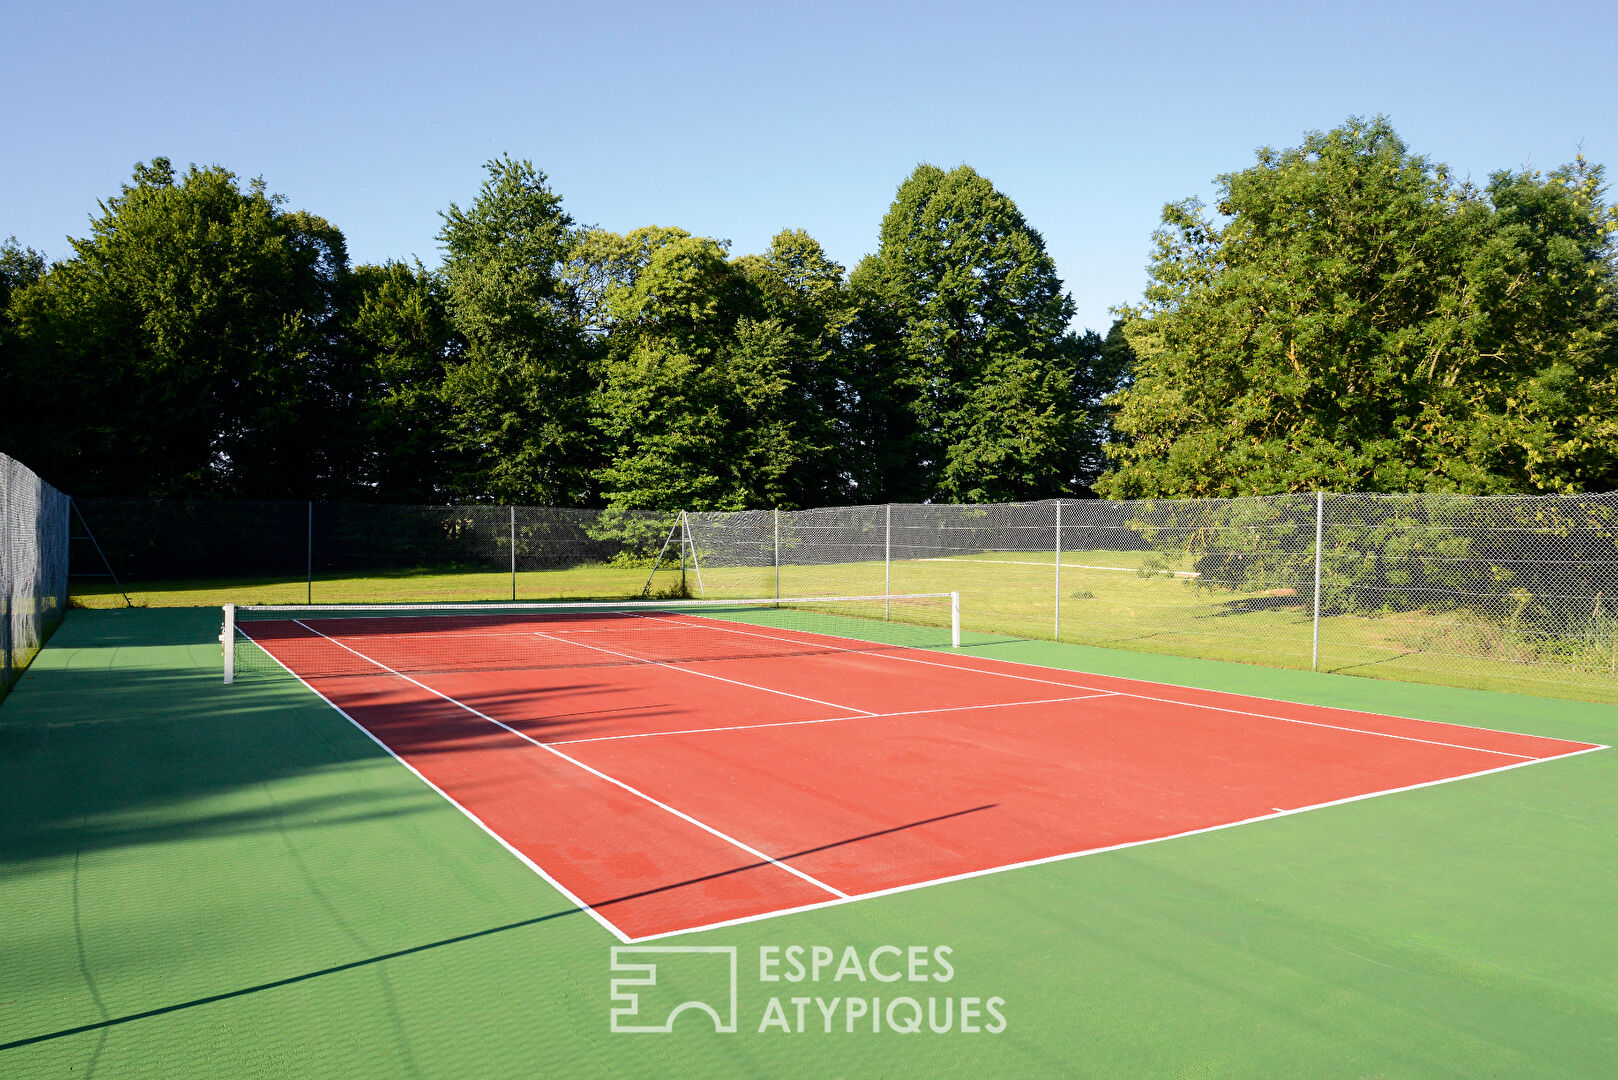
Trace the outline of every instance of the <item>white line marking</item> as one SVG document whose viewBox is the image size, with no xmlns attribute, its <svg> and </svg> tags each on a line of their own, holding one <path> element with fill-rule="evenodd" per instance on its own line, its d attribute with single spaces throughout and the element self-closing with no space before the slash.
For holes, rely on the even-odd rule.
<svg viewBox="0 0 1618 1080">
<path fill-rule="evenodd" d="M 1168 836 L 1152 837 L 1142 840 L 1130 840 L 1124 844 L 1114 844 L 1107 847 L 1086 848 L 1077 852 L 1067 852 L 1040 858 L 1034 858 L 1016 863 L 1008 863 L 1002 866 L 990 866 L 981 870 L 974 870 L 959 874 L 949 874 L 943 878 L 933 878 L 926 881 L 919 881 L 870 892 L 850 895 L 827 886 L 821 882 L 814 882 L 829 892 L 834 892 L 838 899 L 824 900 L 818 904 L 806 904 L 795 907 L 778 908 L 775 912 L 765 912 L 758 915 L 748 915 L 715 922 L 697 926 L 686 926 L 686 928 L 674 929 L 657 934 L 645 934 L 639 938 L 634 938 L 620 929 L 588 904 L 586 904 L 548 873 L 545 872 L 542 868 L 513 847 L 495 831 L 485 824 L 473 813 L 462 806 L 430 780 L 423 776 L 417 769 L 395 753 L 388 745 L 374 735 L 346 712 L 335 703 L 306 682 L 303 678 L 284 664 L 276 657 L 270 654 L 270 658 L 278 664 L 289 674 L 327 704 L 340 716 L 362 732 L 375 743 L 380 746 L 393 758 L 416 775 L 421 782 L 442 795 L 449 804 L 453 806 L 479 827 L 503 847 L 521 860 L 531 870 L 538 874 L 569 899 L 581 908 L 617 938 L 628 944 L 645 941 L 656 941 L 663 938 L 675 938 L 684 934 L 694 934 L 711 929 L 719 929 L 728 926 L 739 926 L 780 917 L 784 915 L 797 915 L 804 912 L 813 912 L 821 908 L 836 907 L 845 904 L 852 904 L 858 900 L 872 900 L 893 895 L 914 891 L 957 881 L 966 881 L 973 878 L 986 878 L 992 874 L 1004 873 L 1011 870 L 1022 870 L 1028 866 L 1040 866 L 1083 857 L 1087 855 L 1101 855 L 1106 852 L 1115 852 L 1124 848 L 1139 847 L 1148 844 L 1159 844 L 1165 840 L 1178 840 L 1182 837 L 1197 836 L 1203 832 L 1216 832 L 1222 829 L 1232 829 L 1237 826 L 1242 826 L 1273 818 L 1279 818 L 1293 814 L 1305 813 L 1312 810 L 1323 810 L 1329 806 L 1338 806 L 1357 801 L 1367 800 L 1367 798 L 1378 798 L 1384 795 L 1394 795 L 1401 792 L 1408 792 L 1426 787 L 1436 787 L 1441 784 L 1452 784 L 1458 780 L 1467 780 L 1482 776 L 1488 776 L 1494 772 L 1504 772 L 1509 771 L 1533 764 L 1541 764 L 1547 761 L 1559 761 L 1564 758 L 1574 758 L 1601 750 L 1610 750 L 1610 746 L 1604 745 L 1590 745 L 1580 750 L 1572 750 L 1562 755 L 1553 755 L 1546 758 L 1535 758 L 1528 761 L 1516 761 L 1516 763 L 1493 767 L 1493 769 L 1481 769 L 1475 772 L 1465 772 L 1459 776 L 1451 776 L 1436 780 L 1426 780 L 1420 784 L 1410 784 L 1405 787 L 1396 787 L 1378 792 L 1368 792 L 1363 795 L 1353 795 L 1347 798 L 1340 798 L 1307 806 L 1297 806 L 1291 810 L 1276 810 L 1268 814 L 1260 814 L 1254 818 L 1245 818 L 1240 821 L 1230 821 L 1226 823 L 1194 829 L 1184 832 L 1177 832 Z M 596 771 L 557 751 L 552 751 L 559 756 L 592 772 Z M 1021 661 L 999 661 L 990 657 L 985 657 L 1001 664 L 1021 664 Z M 458 706 L 476 714 L 474 710 L 459 701 L 454 701 Z M 368 657 L 361 657 L 386 670 L 391 670 Z M 428 686 L 423 689 L 428 690 L 441 698 L 445 697 Z M 972 667 L 959 667 L 959 670 L 983 670 Z M 1201 688 L 1193 687 L 1180 687 L 1184 690 L 1201 690 Z M 1206 693 L 1225 693 L 1225 691 L 1214 690 Z M 1333 708 L 1333 706 L 1315 706 L 1315 708 Z M 507 726 L 496 721 L 491 721 L 501 727 Z M 404 675 L 399 675 L 410 682 L 415 682 Z M 762 857 L 771 863 L 776 862 L 768 857 Z M 1000 674 L 1000 672 L 984 672 L 984 674 Z M 1047 682 L 1047 680 L 1032 680 L 1032 682 Z M 1398 719 L 1413 719 L 1413 717 L 1398 717 Z M 523 738 L 528 738 L 520 732 L 515 732 Z M 340 641 L 333 641 L 333 644 L 341 644 Z M 1557 742 L 1568 742 L 1568 740 L 1557 740 Z M 604 777 L 604 779 L 612 780 L 612 777 Z M 618 780 L 613 780 L 613 784 L 618 784 Z M 791 870 L 790 866 L 785 866 L 786 870 Z M 953 667 L 953 665 L 945 665 L 945 667 Z M 353 654 L 355 649 L 349 649 Z M 596 776 L 602 776 L 598 771 Z M 1058 683 L 1058 685 L 1065 685 L 1065 683 Z M 1545 738 L 1536 736 L 1531 738 Z M 534 740 L 527 740 L 527 742 L 534 742 Z M 1489 729 L 1475 729 L 1479 730 L 1491 730 Z M 266 648 L 264 653 L 269 653 Z M 794 875 L 799 871 L 793 871 Z"/>
<path fill-rule="evenodd" d="M 1518 754 L 1472 746 L 1347 726 L 1261 713 L 1254 711 L 1160 697 L 1129 691 L 1111 691 L 1119 696 L 1187 707 L 1217 711 L 1302 725 L 1337 730 L 1357 734 L 1436 745 L 1494 755 L 1537 760 L 1542 760 L 1532 755 Z M 882 658 L 1024 681 L 1044 683 L 1079 689 L 1100 690 L 1077 684 L 943 662 L 886 650 L 877 649 L 860 654 Z M 713 630 L 783 641 L 794 640 L 727 627 L 715 626 Z M 1247 696 L 1220 691 L 1201 690 L 1201 692 L 1240 697 Z M 1335 708 L 1328 706 L 1316 706 L 1290 702 L 1305 708 Z M 1017 663 L 1013 661 L 999 661 L 994 658 L 981 658 L 994 662 Z M 1451 727 L 1465 728 L 1465 725 L 1445 724 Z M 1541 736 L 1519 736 L 1527 738 L 1546 738 Z M 1432 721 L 1413 721 L 1423 723 L 1443 723 Z M 642 618 L 659 618 L 645 614 Z M 1388 717 L 1392 719 L 1410 719 L 1414 718 Z M 1521 734 L 1507 731 L 1499 734 Z M 1492 729 L 1469 728 L 1481 731 Z M 1277 700 L 1258 698 L 1254 700 Z"/>
<path fill-rule="evenodd" d="M 553 877 L 533 860 L 516 848 L 474 813 L 429 779 L 348 713 L 295 672 L 272 653 L 265 649 L 267 655 L 318 698 L 341 716 L 465 816 L 580 909 L 587 913 L 612 934 L 627 944 L 633 941 L 630 937 Z"/>
<path fill-rule="evenodd" d="M 910 710 L 881 713 L 864 713 L 824 718 L 665 731 L 660 731 L 553 741 L 548 745 L 560 745 L 699 734 L 727 731 L 741 731 L 788 726 L 799 726 L 856 720 L 876 719 L 914 715 L 927 715 L 971 710 L 1071 702 L 1118 695 L 1109 691 L 1070 697 L 1025 701 Z"/>
<path fill-rule="evenodd" d="M 849 653 L 865 656 L 874 656 L 930 664 L 955 670 L 1060 686 L 1065 688 L 1100 691 L 1099 687 L 1088 687 L 1079 684 L 992 671 L 935 662 L 894 653 L 895 649 L 914 650 L 911 646 L 889 645 L 879 642 L 865 642 L 875 648 L 865 649 L 846 649 L 829 651 L 826 655 L 832 656 Z M 703 623 L 698 625 L 716 632 L 723 632 L 800 645 L 814 645 L 816 642 L 739 629 L 735 627 Z M 654 615 L 640 615 L 637 617 L 661 621 L 677 621 Z M 688 626 L 693 624 L 679 619 L 677 625 Z M 800 633 L 813 634 L 809 630 Z"/>
<path fill-rule="evenodd" d="M 846 899 L 819 902 L 770 912 L 633 938 L 631 943 L 637 943 L 761 921 L 782 916 L 833 907 L 1006 872 L 1218 831 L 1258 822 L 1482 776 L 1609 749 L 1607 745 L 1593 745 L 1586 748 L 1562 754 L 1499 766 L 1470 773 L 1314 804 L 1163 836 L 1059 854 L 851 895 Z"/>
<path fill-rule="evenodd" d="M 1161 697 L 1129 691 L 1115 691 L 1120 696 L 1187 707 L 1204 709 L 1398 740 L 1424 743 L 1502 756 L 1540 760 L 1544 759 L 1531 755 L 1518 754 L 1472 746 L 1347 726 L 1262 713 L 1247 710 Z M 875 653 L 891 659 L 1018 679 L 1028 677 L 984 669 L 966 667 L 892 653 Z M 1563 742 L 1574 741 L 1512 732 L 1504 732 L 1438 721 L 1424 721 L 1413 718 L 1388 716 L 1387 719 L 1406 719 L 1418 723 L 1435 723 L 1464 730 L 1488 731 L 1492 733 Z M 1304 708 L 1317 708 L 1348 712 L 1358 711 L 1268 698 L 1253 698 L 1295 705 Z M 1250 696 L 1217 690 L 1200 690 L 1201 692 L 1233 697 Z M 982 658 L 996 662 L 1018 663 L 1014 661 L 1000 661 L 995 658 Z M 1185 689 L 1199 690 L 1193 687 L 1177 687 Z M 1141 680 L 1123 679 L 1133 683 Z M 1156 684 L 1170 686 L 1175 684 Z"/>
<path fill-rule="evenodd" d="M 409 676 L 395 670 L 298 620 L 293 620 L 306 629 L 386 671 L 558 757 L 622 789 L 699 828 L 745 852 L 778 867 L 835 896 L 846 897 L 845 893 L 812 877 L 673 807 L 552 747 Z"/>
<path fill-rule="evenodd" d="M 539 631 L 530 631 L 532 635 L 590 650 L 631 660 L 638 663 L 660 667 L 751 689 L 793 698 L 844 711 L 871 715 L 870 711 L 843 704 L 830 702 L 759 685 L 744 682 L 680 666 L 674 663 L 652 660 Z"/>
<path fill-rule="evenodd" d="M 952 562 L 973 564 L 1022 565 L 1052 568 L 1057 564 L 1034 561 L 987 559 L 952 557 L 924 557 L 905 561 L 931 562 Z M 1065 563 L 1060 564 L 1063 568 L 1086 569 L 1127 572 L 1142 572 L 1157 575 L 1169 575 L 1185 578 L 1201 577 L 1201 572 L 1160 570 L 1135 567 L 1123 567 Z"/>
</svg>

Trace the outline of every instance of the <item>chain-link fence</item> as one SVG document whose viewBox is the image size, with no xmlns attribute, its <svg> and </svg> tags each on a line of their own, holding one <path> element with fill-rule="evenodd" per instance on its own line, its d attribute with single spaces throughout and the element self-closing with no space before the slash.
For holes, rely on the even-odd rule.
<svg viewBox="0 0 1618 1080">
<path fill-rule="evenodd" d="M 967 629 L 1180 655 L 1493 688 L 1618 699 L 1618 495 L 1479 498 L 1441 495 L 1308 495 L 1223 500 L 1060 501 L 991 505 L 893 505 L 688 516 L 692 545 L 708 595 L 833 595 L 849 593 L 959 591 Z"/>
<path fill-rule="evenodd" d="M 279 501 L 225 501 L 92 498 L 77 501 L 98 550 L 87 542 L 75 552 L 76 568 L 88 580 L 97 576 L 102 559 L 121 582 L 183 602 L 187 595 L 229 585 L 243 602 L 361 602 L 380 599 L 500 599 L 631 594 L 638 590 L 653 557 L 678 515 L 673 513 L 475 505 L 423 506 Z M 594 574 L 562 573 L 594 567 Z"/>
<path fill-rule="evenodd" d="M 0 453 L 0 695 L 7 691 L 64 613 L 68 600 L 68 528 L 70 504 L 68 498 L 14 459 Z"/>
<path fill-rule="evenodd" d="M 187 586 L 227 581 L 235 602 L 592 598 L 674 593 L 736 598 L 959 592 L 968 630 L 1197 657 L 1496 688 L 1618 699 L 1618 495 L 1473 498 L 1310 494 L 1226 500 L 1054 501 L 990 505 L 879 505 L 784 511 L 662 513 L 508 507 L 84 500 L 80 506 L 120 579 L 174 583 L 169 602 L 185 602 Z M 660 550 L 664 575 L 649 572 Z"/>
</svg>

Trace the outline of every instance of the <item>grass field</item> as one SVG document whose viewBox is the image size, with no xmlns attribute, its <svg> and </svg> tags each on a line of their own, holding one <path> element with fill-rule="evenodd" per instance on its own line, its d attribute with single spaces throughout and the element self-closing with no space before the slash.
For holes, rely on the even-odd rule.
<svg viewBox="0 0 1618 1080">
<path fill-rule="evenodd" d="M 612 937 L 319 700 L 288 678 L 221 686 L 214 610 L 73 611 L 0 710 L 0 1074 L 7 1077 L 924 1076 L 942 1075 L 1239 1078 L 1600 1077 L 1618 1060 L 1618 933 L 1611 918 L 1618 819 L 1618 752 L 1607 751 L 1216 832 L 679 938 L 680 945 L 736 946 L 741 957 L 741 1024 L 733 1035 L 682 1022 L 671 1035 L 615 1035 L 609 1026 Z M 1618 737 L 1618 708 L 978 635 L 969 646 L 979 655 L 1592 742 Z M 769 996 L 873 996 L 895 990 L 851 981 L 785 989 L 757 978 L 760 946 L 950 947 L 955 979 L 911 993 L 1003 999 L 1004 1032 L 823 1030 L 812 1003 L 806 1032 L 757 1031 Z"/>
<path fill-rule="evenodd" d="M 1186 565 L 1145 570 L 1146 551 L 1070 552 L 1062 562 L 1062 642 L 1307 670 L 1312 658 L 1312 614 L 1306 598 L 1202 587 Z M 1375 616 L 1338 614 L 1321 620 L 1320 670 L 1331 673 L 1618 703 L 1618 651 L 1593 649 L 1575 656 L 1552 654 L 1497 625 L 1465 613 L 1406 612 Z M 885 583 L 883 562 L 781 567 L 779 590 L 785 596 L 959 591 L 963 599 L 963 622 L 969 629 L 1028 638 L 1051 638 L 1055 628 L 1053 555 L 1043 552 L 993 552 L 936 559 L 895 561 Z M 131 600 L 138 608 L 300 603 L 310 594 L 317 603 L 503 600 L 512 597 L 511 575 L 501 572 L 420 570 L 318 579 L 314 582 L 261 580 L 141 584 L 130 588 Z M 593 564 L 517 574 L 517 596 L 525 601 L 638 597 L 649 569 Z M 776 595 L 775 569 L 709 567 L 700 573 L 702 595 L 734 598 Z M 93 608 L 123 606 L 122 596 L 101 584 L 75 590 L 74 603 Z M 665 594 L 680 583 L 677 569 L 658 572 L 652 591 Z M 699 576 L 693 568 L 684 576 L 691 595 L 699 595 Z"/>
</svg>

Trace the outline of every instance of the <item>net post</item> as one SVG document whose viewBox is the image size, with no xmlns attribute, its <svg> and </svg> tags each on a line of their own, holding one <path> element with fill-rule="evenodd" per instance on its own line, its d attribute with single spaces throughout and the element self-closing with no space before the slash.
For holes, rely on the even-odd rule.
<svg viewBox="0 0 1618 1080">
<path fill-rule="evenodd" d="M 510 561 L 511 597 L 512 601 L 517 601 L 517 578 L 515 505 L 508 508 L 510 513 Z"/>
<path fill-rule="evenodd" d="M 1062 551 L 1061 519 L 1062 503 L 1060 497 L 1055 500 L 1055 538 L 1054 619 L 1053 640 L 1060 640 L 1061 624 L 1061 565 Z"/>
<path fill-rule="evenodd" d="M 960 592 L 950 592 L 951 625 L 951 646 L 959 649 L 961 642 L 960 607 Z"/>
<path fill-rule="evenodd" d="M 224 682 L 227 686 L 234 682 L 235 604 L 224 604 L 223 609 L 223 624 L 220 638 L 223 651 L 223 662 Z"/>
<path fill-rule="evenodd" d="M 884 593 L 885 597 L 891 596 L 891 517 L 892 503 L 885 505 L 884 579 Z M 885 600 L 885 620 L 891 620 L 891 600 Z"/>
<path fill-rule="evenodd" d="M 1312 670 L 1319 671 L 1319 648 L 1321 601 L 1321 589 L 1323 542 L 1323 519 L 1324 491 L 1316 490 L 1316 525 L 1314 570 Z"/>
</svg>

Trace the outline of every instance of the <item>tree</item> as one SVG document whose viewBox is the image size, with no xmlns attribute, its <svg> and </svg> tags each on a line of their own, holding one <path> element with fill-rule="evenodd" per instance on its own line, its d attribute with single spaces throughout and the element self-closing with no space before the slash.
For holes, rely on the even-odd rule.
<svg viewBox="0 0 1618 1080">
<path fill-rule="evenodd" d="M 348 262 L 342 233 L 315 215 L 283 209 L 284 199 L 267 194 L 262 179 L 242 187 L 236 175 L 220 167 L 191 167 L 180 177 L 166 158 L 136 166 L 133 181 L 101 205 L 88 238 L 72 241 L 74 254 L 11 296 L 12 341 L 7 390 L 30 407 L 7 421 L 7 441 L 55 482 L 81 494 L 216 494 L 265 497 L 309 497 L 340 483 L 339 468 L 326 455 L 341 417 L 338 324 Z"/>
<path fill-rule="evenodd" d="M 392 261 L 384 264 L 355 266 L 352 275 L 352 302 L 345 329 L 347 347 L 352 351 L 356 419 L 351 434 L 358 482 L 369 497 L 389 502 L 438 502 L 446 498 L 457 470 L 444 437 L 450 409 L 444 394 L 445 368 L 458 362 L 463 347 L 450 322 L 440 279 L 421 265 Z"/>
<path fill-rule="evenodd" d="M 842 421 L 848 407 L 844 338 L 854 313 L 843 267 L 827 257 L 821 245 L 803 230 L 786 230 L 773 237 L 768 253 L 736 259 L 736 267 L 759 292 L 759 316 L 740 327 L 744 353 L 761 357 L 773 351 L 780 356 L 775 366 L 785 383 L 782 399 L 773 403 L 788 428 L 795 465 L 786 478 L 780 505 L 794 508 L 841 502 L 851 488 L 841 448 L 845 433 Z"/>
<path fill-rule="evenodd" d="M 12 295 L 37 284 L 47 273 L 47 261 L 42 253 L 20 246 L 13 235 L 0 248 L 0 401 L 10 402 L 13 409 L 28 401 L 14 357 L 15 351 L 20 344 L 13 334 L 10 307 Z M 0 435 L 0 449 L 10 448 L 9 441 Z M 22 450 L 22 444 L 16 444 L 15 449 Z"/>
<path fill-rule="evenodd" d="M 866 309 L 856 329 L 862 362 L 855 364 L 862 417 L 854 423 L 866 442 L 864 471 L 883 487 L 874 496 L 986 501 L 1043 497 L 1069 491 L 1079 470 L 1074 458 L 1073 365 L 1080 353 L 1065 339 L 1074 304 L 1062 288 L 1042 239 L 1007 197 L 967 165 L 948 171 L 921 164 L 902 185 L 882 224 L 879 250 L 856 269 L 851 285 Z M 880 415 L 901 402 L 910 415 L 898 424 Z"/>
<path fill-rule="evenodd" d="M 1255 166 L 1221 177 L 1218 221 L 1193 200 L 1166 206 L 1143 305 L 1126 311 L 1124 333 L 1137 356 L 1133 385 L 1116 396 L 1114 467 L 1097 485 L 1109 497 L 1231 496 L 1314 489 L 1388 491 L 1571 491 L 1618 485 L 1618 380 L 1615 376 L 1613 213 L 1602 201 L 1602 169 L 1579 162 L 1549 174 L 1497 172 L 1481 191 L 1408 149 L 1381 118 L 1308 134 L 1300 148 L 1260 151 Z"/>
<path fill-rule="evenodd" d="M 609 505 L 623 507 L 717 509 L 792 505 L 806 493 L 831 487 L 830 423 L 823 414 L 825 376 L 820 367 L 821 351 L 835 334 L 837 302 L 832 298 L 840 271 L 807 235 L 783 232 L 768 255 L 729 261 L 723 244 L 678 230 L 652 229 L 593 241 L 607 270 L 595 276 L 612 282 L 604 291 L 607 363 L 597 402 L 597 424 L 607 448 L 607 463 L 598 476 Z"/>
<path fill-rule="evenodd" d="M 453 204 L 442 215 L 444 296 L 451 323 L 465 343 L 464 352 L 447 368 L 441 393 L 447 407 L 446 440 L 460 467 L 452 485 L 464 496 L 559 506 L 587 505 L 595 496 L 593 476 L 598 459 L 589 415 L 597 362 L 565 273 L 581 234 L 542 174 L 526 161 L 503 157 L 486 163 L 487 176 L 477 198 L 468 209 Z"/>
<path fill-rule="evenodd" d="M 10 236 L 0 247 L 0 316 L 7 310 L 13 292 L 37 283 L 46 273 L 47 263 L 43 253 L 19 245 L 15 236 Z"/>
</svg>

